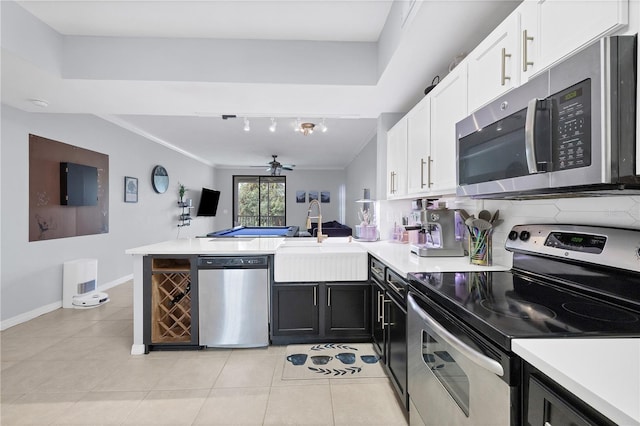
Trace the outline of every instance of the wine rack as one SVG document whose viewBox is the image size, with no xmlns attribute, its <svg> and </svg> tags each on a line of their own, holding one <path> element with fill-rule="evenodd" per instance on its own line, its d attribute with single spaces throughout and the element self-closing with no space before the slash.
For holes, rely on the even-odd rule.
<svg viewBox="0 0 640 426">
<path fill-rule="evenodd" d="M 189 258 L 175 259 L 153 258 L 151 267 L 151 343 L 188 343 L 192 341 L 192 322 L 191 263 Z"/>
</svg>

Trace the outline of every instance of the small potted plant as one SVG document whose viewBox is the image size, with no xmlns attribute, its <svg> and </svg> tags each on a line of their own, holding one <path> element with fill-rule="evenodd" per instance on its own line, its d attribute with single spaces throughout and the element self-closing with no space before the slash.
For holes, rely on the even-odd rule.
<svg viewBox="0 0 640 426">
<path fill-rule="evenodd" d="M 179 183 L 179 190 L 180 204 L 183 204 L 183 198 L 187 190 L 184 185 Z"/>
</svg>

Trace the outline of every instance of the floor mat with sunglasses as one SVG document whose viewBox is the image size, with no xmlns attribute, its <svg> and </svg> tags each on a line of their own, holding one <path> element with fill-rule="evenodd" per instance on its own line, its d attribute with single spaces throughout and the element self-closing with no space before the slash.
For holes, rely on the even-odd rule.
<svg viewBox="0 0 640 426">
<path fill-rule="evenodd" d="M 306 379 L 329 378 L 334 379 L 341 378 L 367 378 L 386 377 L 379 358 L 370 343 L 347 344 L 330 344 L 309 344 L 289 345 L 286 349 L 282 379 Z"/>
</svg>

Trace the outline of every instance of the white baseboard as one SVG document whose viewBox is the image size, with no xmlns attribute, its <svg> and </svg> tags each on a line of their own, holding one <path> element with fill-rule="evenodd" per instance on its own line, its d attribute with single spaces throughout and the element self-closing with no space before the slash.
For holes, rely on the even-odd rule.
<svg viewBox="0 0 640 426">
<path fill-rule="evenodd" d="M 53 311 L 62 307 L 62 301 L 60 300 L 52 303 L 18 315 L 0 322 L 0 330 L 5 330 L 16 325 L 26 322 L 39 316 Z M 103 291 L 109 289 L 133 279 L 133 273 L 98 286 L 98 290 Z"/>
<path fill-rule="evenodd" d="M 111 288 L 124 283 L 133 279 L 133 274 L 129 274 L 129 275 L 124 276 L 112 281 L 98 286 L 98 290 L 100 291 L 104 291 Z"/>
<path fill-rule="evenodd" d="M 131 355 L 144 355 L 145 353 L 145 345 L 143 344 L 133 344 L 131 350 Z"/>
<path fill-rule="evenodd" d="M 50 312 L 62 307 L 62 301 L 59 301 L 40 307 L 5 320 L 0 323 L 0 330 L 5 330 L 16 325 L 26 322 L 39 316 Z"/>
</svg>

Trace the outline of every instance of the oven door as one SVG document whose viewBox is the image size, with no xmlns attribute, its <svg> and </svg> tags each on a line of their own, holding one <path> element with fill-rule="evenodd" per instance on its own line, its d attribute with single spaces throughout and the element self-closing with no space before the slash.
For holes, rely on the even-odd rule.
<svg viewBox="0 0 640 426">
<path fill-rule="evenodd" d="M 428 306 L 430 302 L 410 293 L 408 297 L 408 387 L 411 404 L 410 421 L 411 425 L 466 425 L 505 425 L 514 424 L 513 405 L 517 398 L 517 388 L 512 387 L 503 377 L 505 373 L 502 359 L 497 349 L 481 344 L 479 339 L 470 337 L 467 330 L 457 324 L 446 314 Z"/>
</svg>

